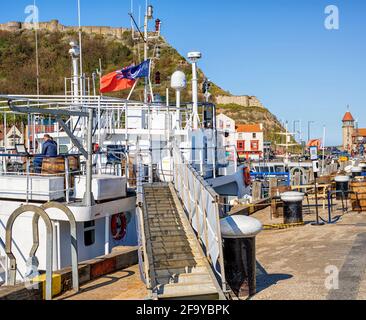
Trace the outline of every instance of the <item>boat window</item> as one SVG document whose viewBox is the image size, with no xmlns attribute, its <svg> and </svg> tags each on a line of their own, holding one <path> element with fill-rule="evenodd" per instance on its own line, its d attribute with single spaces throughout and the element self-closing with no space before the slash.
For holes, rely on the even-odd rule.
<svg viewBox="0 0 366 320">
<path fill-rule="evenodd" d="M 90 246 L 94 244 L 95 242 L 95 221 L 89 221 L 84 223 L 84 245 L 86 246 Z"/>
<path fill-rule="evenodd" d="M 281 172 L 285 172 L 285 170 L 283 166 L 275 166 L 275 172 L 280 173 Z"/>
</svg>

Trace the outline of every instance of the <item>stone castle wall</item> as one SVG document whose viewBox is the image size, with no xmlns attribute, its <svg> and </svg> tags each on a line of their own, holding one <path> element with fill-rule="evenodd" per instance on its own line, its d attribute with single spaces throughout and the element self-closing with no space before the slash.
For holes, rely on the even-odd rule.
<svg viewBox="0 0 366 320">
<path fill-rule="evenodd" d="M 217 96 L 216 99 L 217 104 L 235 104 L 240 105 L 246 107 L 255 107 L 264 108 L 264 107 L 257 97 L 253 96 Z"/>
<path fill-rule="evenodd" d="M 122 38 L 124 33 L 131 30 L 127 28 L 120 28 L 97 26 L 83 26 L 82 29 L 83 32 L 89 34 L 96 34 L 101 35 L 112 36 L 118 38 Z M 54 32 L 65 32 L 72 31 L 77 32 L 79 27 L 71 26 L 67 26 L 60 24 L 58 20 L 52 20 L 48 22 L 39 22 L 39 30 Z M 7 23 L 0 24 L 0 30 L 13 32 L 26 29 L 33 29 L 33 24 L 18 22 L 9 22 Z"/>
</svg>

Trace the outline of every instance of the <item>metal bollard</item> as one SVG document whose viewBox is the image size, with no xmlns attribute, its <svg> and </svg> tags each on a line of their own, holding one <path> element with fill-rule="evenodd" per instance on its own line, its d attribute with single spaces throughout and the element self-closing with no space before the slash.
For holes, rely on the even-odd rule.
<svg viewBox="0 0 366 320">
<path fill-rule="evenodd" d="M 256 254 L 255 239 L 257 234 L 262 230 L 262 223 L 256 219 L 250 217 L 237 215 L 225 218 L 220 221 L 222 235 L 224 243 L 224 259 L 226 280 L 234 293 L 240 298 L 246 298 L 249 296 L 253 296 L 256 292 Z"/>
<path fill-rule="evenodd" d="M 284 223 L 287 224 L 295 223 L 299 223 L 303 222 L 302 203 L 304 198 L 304 194 L 299 192 L 286 192 L 282 194 L 281 195 L 281 200 L 283 201 L 284 205 Z"/>
</svg>

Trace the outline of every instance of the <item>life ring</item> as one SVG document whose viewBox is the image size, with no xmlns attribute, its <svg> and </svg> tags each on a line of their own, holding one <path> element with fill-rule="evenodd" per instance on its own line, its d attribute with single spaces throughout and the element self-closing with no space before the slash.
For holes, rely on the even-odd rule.
<svg viewBox="0 0 366 320">
<path fill-rule="evenodd" d="M 123 239 L 126 235 L 127 231 L 127 222 L 126 215 L 123 213 L 118 213 L 120 214 L 116 214 L 111 217 L 111 231 L 113 239 L 118 241 Z"/>
<path fill-rule="evenodd" d="M 252 181 L 251 180 L 250 171 L 249 167 L 245 167 L 243 171 L 244 182 L 246 187 L 250 186 Z"/>
</svg>

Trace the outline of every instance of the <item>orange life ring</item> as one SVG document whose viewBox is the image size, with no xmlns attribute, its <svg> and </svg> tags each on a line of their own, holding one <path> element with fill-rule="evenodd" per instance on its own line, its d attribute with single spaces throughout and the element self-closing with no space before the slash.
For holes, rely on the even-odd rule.
<svg viewBox="0 0 366 320">
<path fill-rule="evenodd" d="M 249 167 L 245 167 L 243 171 L 244 181 L 246 187 L 250 186 L 252 181 L 251 180 L 250 171 Z"/>
<path fill-rule="evenodd" d="M 123 213 L 118 213 L 120 214 L 116 214 L 111 217 L 111 231 L 113 239 L 118 241 L 123 239 L 126 235 L 127 231 L 127 222 L 126 215 Z"/>
</svg>

